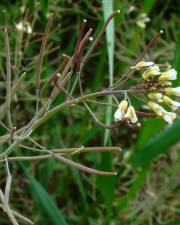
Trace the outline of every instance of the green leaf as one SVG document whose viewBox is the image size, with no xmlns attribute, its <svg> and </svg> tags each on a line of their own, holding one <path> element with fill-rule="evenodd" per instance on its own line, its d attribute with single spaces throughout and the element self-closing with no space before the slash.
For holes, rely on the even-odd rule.
<svg viewBox="0 0 180 225">
<path fill-rule="evenodd" d="M 100 190 L 106 204 L 107 210 L 110 215 L 112 208 L 112 204 L 114 196 L 115 182 L 115 178 L 113 177 L 98 177 L 97 182 L 97 184 Z M 108 153 L 103 153 L 101 157 L 101 162 L 99 166 L 99 169 L 107 171 L 111 171 L 112 169 L 112 154 Z"/>
<path fill-rule="evenodd" d="M 163 153 L 180 140 L 180 131 L 179 133 L 180 125 L 180 119 L 179 119 L 175 121 L 172 126 L 166 129 L 161 133 L 148 141 L 145 145 L 138 149 L 134 155 L 133 154 L 132 160 L 131 162 L 133 167 L 135 167 L 147 165 L 155 158 L 159 155 Z"/>
<path fill-rule="evenodd" d="M 114 61 L 114 41 L 115 43 L 114 34 L 114 19 L 112 19 L 108 25 L 108 26 L 106 29 L 106 38 L 107 42 L 108 58 L 109 76 L 109 85 L 111 86 L 113 83 L 113 79 Z M 109 15 L 113 13 L 113 1 L 111 0 L 103 0 L 103 9 L 105 21 L 107 19 Z M 107 108 L 106 115 L 106 123 L 109 124 L 111 123 L 112 113 L 112 107 L 108 106 Z M 105 146 L 108 142 L 110 131 L 106 129 L 105 132 L 104 140 L 104 144 Z M 112 96 L 108 96 L 108 103 L 112 104 Z"/>
<path fill-rule="evenodd" d="M 156 0 L 144 0 L 142 4 L 142 11 L 148 14 L 150 13 L 156 2 Z"/>
<path fill-rule="evenodd" d="M 48 7 L 48 0 L 40 0 L 41 9 L 44 15 L 47 13 Z"/>
<path fill-rule="evenodd" d="M 97 184 L 103 197 L 104 201 L 106 205 L 107 212 L 107 222 L 108 220 L 109 222 L 112 211 L 112 205 L 114 196 L 115 184 L 115 178 L 113 177 L 98 177 L 97 182 Z M 113 81 L 114 51 L 114 20 L 111 20 L 106 30 L 106 36 L 107 44 L 108 56 L 109 76 L 109 85 L 113 85 Z M 105 153 L 101 155 L 101 158 L 100 169 L 105 170 L 112 170 L 112 154 L 110 153 Z M 104 16 L 105 20 L 113 11 L 113 1 L 111 0 L 104 0 L 102 1 Z M 107 107 L 106 112 L 106 124 L 110 124 L 112 119 L 112 107 Z M 110 134 L 109 130 L 105 130 L 104 139 L 104 146 L 106 146 L 110 141 Z M 112 103 L 112 97 L 108 95 L 108 103 Z"/>
<path fill-rule="evenodd" d="M 25 173 L 28 178 L 30 182 L 30 189 L 32 193 L 34 198 L 35 198 L 37 203 L 37 207 L 41 210 L 48 216 L 51 221 L 51 224 L 56 225 L 60 225 L 58 224 L 64 225 L 68 225 L 68 224 L 65 219 L 64 216 L 58 208 L 53 200 L 49 195 L 42 185 L 26 170 L 24 166 L 23 166 Z"/>
<path fill-rule="evenodd" d="M 143 125 L 140 130 L 139 136 L 135 149 L 141 148 L 149 139 L 153 137 L 162 130 L 162 128 L 164 125 L 165 124 L 163 120 L 159 119 L 159 120 L 156 118 L 151 118 L 146 120 L 145 120 Z M 134 154 L 136 154 L 136 149 L 135 152 Z"/>
<path fill-rule="evenodd" d="M 174 64 L 175 68 L 177 71 L 178 77 L 176 81 L 174 81 L 175 86 L 176 85 L 180 85 L 180 30 L 177 37 L 176 50 Z"/>
</svg>

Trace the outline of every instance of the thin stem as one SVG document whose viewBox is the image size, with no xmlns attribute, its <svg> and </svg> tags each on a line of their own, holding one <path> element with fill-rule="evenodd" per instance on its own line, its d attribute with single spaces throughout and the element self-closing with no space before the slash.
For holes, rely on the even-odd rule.
<svg viewBox="0 0 180 225">
<path fill-rule="evenodd" d="M 19 224 L 15 218 L 13 214 L 13 213 L 9 207 L 9 205 L 6 210 L 8 211 L 6 212 L 9 217 L 9 218 L 11 221 L 13 225 L 19 225 Z"/>
<path fill-rule="evenodd" d="M 101 105 L 105 105 L 109 106 L 118 107 L 119 104 L 115 105 L 115 104 L 106 103 L 98 101 L 91 100 L 87 100 L 87 102 L 95 103 L 96 104 Z"/>
<path fill-rule="evenodd" d="M 22 80 L 23 82 L 26 76 L 26 72 L 23 72 L 20 76 L 16 81 L 12 88 L 11 95 L 11 100 L 13 98 L 16 92 L 19 88 L 20 84 L 21 86 Z"/>
<path fill-rule="evenodd" d="M 62 63 L 57 69 L 50 77 L 45 83 L 41 89 L 41 95 L 40 93 L 42 99 L 42 94 L 44 90 L 48 85 L 48 84 L 52 83 L 55 79 L 58 73 L 62 74 L 63 70 L 67 64 L 69 60 L 69 57 L 67 55 L 63 54 L 63 57 L 64 59 Z"/>
<path fill-rule="evenodd" d="M 89 57 L 90 55 L 95 49 L 99 43 L 101 41 L 107 27 L 112 18 L 116 15 L 120 13 L 120 11 L 118 10 L 114 12 L 107 18 L 107 19 L 104 24 L 101 30 L 95 40 L 90 48 L 84 57 L 83 60 L 82 64 L 84 64 Z"/>
<path fill-rule="evenodd" d="M 154 45 L 157 41 L 163 32 L 164 31 L 161 31 L 157 33 L 151 40 L 145 48 L 143 52 L 140 54 L 136 60 L 132 65 L 128 71 L 123 75 L 121 79 L 116 82 L 109 88 L 107 88 L 107 90 L 111 90 L 112 88 L 114 89 L 126 82 L 133 74 L 135 71 L 135 69 L 131 69 L 131 67 L 134 67 L 138 62 L 142 60 L 147 53 L 150 48 L 154 46 Z"/>
<path fill-rule="evenodd" d="M 19 74 L 20 67 L 23 54 L 22 56 L 22 49 L 23 33 L 23 29 L 21 30 L 17 30 L 16 42 L 15 47 L 14 61 L 15 69 L 15 80 Z M 22 26 L 24 26 L 24 21 L 22 21 Z"/>
<path fill-rule="evenodd" d="M 78 52 L 80 44 L 81 41 L 84 33 L 86 23 L 88 22 L 86 21 L 88 20 L 84 19 L 81 25 L 79 36 L 77 41 L 75 49 L 73 55 L 73 59 L 72 68 L 74 66 L 75 62 L 77 59 Z"/>
<path fill-rule="evenodd" d="M 75 154 L 95 152 L 117 152 L 121 151 L 121 148 L 119 147 L 87 147 L 81 146 L 83 147 L 75 148 L 67 148 L 57 149 L 53 149 L 47 150 L 55 153 L 68 154 Z M 28 146 L 22 145 L 20 145 L 20 147 L 33 151 L 45 152 L 48 151 L 41 148 L 39 149 L 37 148 L 33 148 Z M 8 157 L 8 160 L 10 160 L 10 157 Z"/>
<path fill-rule="evenodd" d="M 40 50 L 39 57 L 37 62 L 36 73 L 36 113 L 38 112 L 39 108 L 39 97 L 40 81 L 41 70 L 43 59 L 45 48 L 47 41 L 49 33 L 53 20 L 53 15 L 55 14 L 51 13 L 48 19 L 48 21 L 44 34 Z"/>
<path fill-rule="evenodd" d="M 13 128 L 13 127 L 12 123 L 10 110 L 11 96 L 11 64 L 10 53 L 9 40 L 7 28 L 5 28 L 4 31 L 4 38 L 5 46 L 6 62 L 6 97 L 7 111 L 8 125 L 11 131 Z"/>
<path fill-rule="evenodd" d="M 149 113 L 138 111 L 136 109 L 136 114 L 138 115 L 146 118 L 157 117 L 157 115 L 155 114 Z"/>
<path fill-rule="evenodd" d="M 12 180 L 11 175 L 9 169 L 7 158 L 5 156 L 5 161 L 7 173 L 8 176 L 7 177 L 5 189 L 5 193 L 4 195 L 1 189 L 0 190 L 0 198 L 3 204 L 0 204 L 0 206 L 7 214 L 13 225 L 19 225 L 14 216 L 12 211 L 11 210 L 9 206 L 9 198 L 11 183 L 11 178 Z"/>
<path fill-rule="evenodd" d="M 82 56 L 86 45 L 90 39 L 91 31 L 92 33 L 92 28 L 90 28 L 87 33 L 86 33 L 84 37 L 80 43 L 77 55 L 77 67 L 76 69 L 78 73 L 81 69 L 81 66 Z"/>
<path fill-rule="evenodd" d="M 14 141 L 5 151 L 0 154 L 0 159 L 7 157 L 10 153 L 14 151 L 19 144 L 20 142 L 20 140 L 16 141 Z"/>
<path fill-rule="evenodd" d="M 20 147 L 28 150 L 34 151 L 43 152 L 46 151 L 40 148 L 37 148 L 31 147 L 24 145 L 20 144 L 19 148 Z M 8 159 L 10 158 L 9 156 Z"/>
<path fill-rule="evenodd" d="M 84 102 L 84 104 L 87 109 L 93 118 L 95 122 L 101 126 L 106 129 L 113 129 L 118 127 L 122 125 L 124 121 L 125 122 L 130 119 L 128 118 L 126 118 L 120 122 L 118 122 L 114 124 L 110 125 L 102 123 L 96 116 L 94 112 L 91 110 L 87 104 L 87 103 Z"/>
<path fill-rule="evenodd" d="M 0 124 L 5 130 L 6 128 L 6 131 L 10 132 L 10 129 L 1 121 L 0 120 Z"/>
<path fill-rule="evenodd" d="M 32 119 L 29 125 L 27 125 L 28 128 L 33 130 L 35 129 L 43 123 L 50 118 L 55 114 L 61 110 L 69 106 L 71 106 L 79 103 L 82 102 L 86 101 L 88 99 L 95 97 L 102 96 L 110 94 L 119 93 L 124 93 L 128 92 L 132 93 L 137 92 L 144 92 L 144 90 L 140 90 L 130 89 L 128 90 L 119 90 L 101 91 L 85 95 L 81 97 L 77 98 L 75 99 L 77 100 L 69 100 L 55 107 L 51 110 L 50 110 L 42 117 L 38 119 Z"/>
<path fill-rule="evenodd" d="M 78 81 L 78 76 L 76 76 L 75 80 L 71 89 L 70 94 L 71 95 L 72 95 L 76 87 L 76 85 Z"/>
<path fill-rule="evenodd" d="M 26 74 L 25 71 L 17 80 L 13 86 L 11 90 L 10 100 L 11 102 L 16 92 L 19 88 L 20 85 L 25 78 Z M 8 105 L 6 101 L 2 106 L 1 104 L 0 111 L 0 120 L 2 120 L 5 115 L 8 108 Z"/>
<path fill-rule="evenodd" d="M 97 175 L 102 176 L 113 176 L 118 174 L 115 172 L 111 172 L 101 171 L 87 167 L 80 164 L 72 161 L 62 156 L 56 154 L 50 151 L 48 151 L 53 157 L 64 164 L 66 164 L 68 166 L 73 167 L 83 172 L 84 172 Z"/>
<path fill-rule="evenodd" d="M 61 84 L 56 81 L 55 80 L 55 85 L 63 92 L 65 92 L 63 93 L 71 99 L 75 100 L 75 98 L 64 88 Z"/>
<path fill-rule="evenodd" d="M 103 96 L 111 94 L 119 93 L 123 94 L 127 92 L 132 93 L 141 92 L 139 93 L 146 91 L 144 90 L 128 89 L 130 90 L 115 90 L 105 91 L 105 90 L 89 94 L 83 96 L 75 99 L 76 100 L 69 100 L 55 107 L 51 110 L 49 110 L 45 115 L 44 112 L 47 112 L 43 109 L 42 107 L 37 116 L 36 114 L 29 123 L 25 126 L 21 128 L 15 132 L 15 136 L 17 134 L 23 133 L 21 135 L 25 132 L 27 131 L 31 133 L 32 132 L 43 123 L 61 110 L 65 108 L 88 100 L 92 98 Z M 0 137 L 0 143 L 4 143 L 10 140 L 10 135 L 5 135 L 2 137 Z M 8 152 L 9 152 L 13 151 L 10 146 L 8 149 Z M 11 149 L 10 151 L 9 148 Z M 0 157 L 1 159 L 1 154 Z M 44 117 L 43 115 L 44 113 Z M 47 104 L 48 106 L 48 103 Z"/>
<path fill-rule="evenodd" d="M 33 139 L 30 137 L 27 138 L 33 143 L 40 148 L 45 151 L 47 149 L 45 147 L 41 145 Z"/>
<path fill-rule="evenodd" d="M 56 83 L 55 87 L 51 93 L 49 98 L 48 103 L 48 105 L 49 103 L 48 108 L 51 103 L 56 97 L 59 93 L 59 92 L 63 90 L 59 89 L 58 85 L 62 86 L 64 88 L 67 84 L 67 82 L 71 79 L 72 73 L 72 71 L 69 72 L 65 75 L 67 76 L 65 76 L 61 79 L 59 79 Z M 62 74 L 61 75 L 62 77 Z"/>
<path fill-rule="evenodd" d="M 34 224 L 32 221 L 27 218 L 23 216 L 17 212 L 13 210 L 11 210 L 12 214 L 25 222 L 29 223 L 30 224 Z M 3 204 L 0 204 L 0 206 L 3 210 Z"/>
<path fill-rule="evenodd" d="M 120 152 L 121 150 L 121 148 L 117 147 L 81 147 L 79 148 L 58 149 L 54 149 L 48 150 L 49 151 L 53 152 L 59 155 L 60 154 L 67 154 L 72 155 L 84 153 L 89 153 L 96 152 L 94 153 L 111 152 Z M 50 154 L 45 154 L 47 155 L 28 156 L 9 157 L 8 156 L 8 161 L 27 161 L 42 160 L 47 159 L 52 157 L 52 155 Z M 29 147 L 27 146 L 21 145 L 19 146 L 29 150 L 42 152 L 46 152 L 48 151 L 46 150 L 38 149 Z M 4 160 L 1 160 L 0 163 L 4 162 Z"/>
<path fill-rule="evenodd" d="M 81 75 L 79 71 L 77 74 L 78 78 L 78 82 L 79 86 L 80 94 L 82 97 L 84 95 L 83 92 L 81 80 L 81 76 L 80 78 Z"/>
<path fill-rule="evenodd" d="M 7 174 L 7 179 L 5 188 L 4 201 L 4 207 L 7 208 L 8 208 L 9 203 L 9 199 L 11 184 L 12 179 L 9 168 L 7 157 L 5 157 L 5 161 Z"/>
<path fill-rule="evenodd" d="M 2 190 L 0 188 L 0 199 L 3 204 L 4 204 L 4 195 Z M 4 205 L 2 205 L 3 211 L 5 211 Z M 4 163 L 4 160 L 3 161 Z"/>
</svg>

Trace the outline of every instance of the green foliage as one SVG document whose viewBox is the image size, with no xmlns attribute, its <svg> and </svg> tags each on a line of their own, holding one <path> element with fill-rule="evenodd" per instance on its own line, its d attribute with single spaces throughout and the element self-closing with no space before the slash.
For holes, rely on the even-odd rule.
<svg viewBox="0 0 180 225">
<path fill-rule="evenodd" d="M 83 164 L 97 169 L 110 170 L 115 169 L 119 172 L 117 178 L 89 176 L 74 169 L 70 169 L 54 161 L 41 161 L 24 164 L 24 169 L 27 179 L 22 179 L 21 167 L 14 163 L 9 162 L 13 174 L 12 197 L 11 201 L 13 208 L 19 211 L 26 211 L 37 224 L 60 224 L 65 225 L 69 224 L 88 225 L 118 225 L 123 224 L 135 225 L 162 224 L 157 221 L 160 217 L 164 225 L 174 225 L 179 224 L 178 218 L 177 193 L 179 167 L 173 164 L 178 164 L 179 154 L 179 139 L 180 119 L 176 120 L 172 127 L 166 129 L 164 122 L 159 119 L 145 119 L 141 121 L 142 127 L 136 130 L 127 129 L 123 127 L 105 132 L 103 128 L 95 124 L 93 120 L 82 106 L 65 110 L 53 117 L 33 134 L 33 138 L 40 143 L 50 149 L 55 148 L 90 146 L 96 146 L 105 144 L 111 146 L 120 146 L 123 150 L 121 154 L 115 155 L 107 153 L 101 154 L 82 154 L 71 158 Z M 179 1 L 161 1 L 151 0 L 135 1 L 117 0 L 104 2 L 97 0 L 90 1 L 82 0 L 72 1 L 56 0 L 41 0 L 38 7 L 35 1 L 26 0 L 24 1 L 17 1 L 13 4 L 9 1 L 1 1 L 0 5 L 1 25 L 10 25 L 9 33 L 12 61 L 19 50 L 15 50 L 17 46 L 17 32 L 14 28 L 15 23 L 19 22 L 25 15 L 20 12 L 20 8 L 23 4 L 28 9 L 27 18 L 31 24 L 37 12 L 37 18 L 34 28 L 35 34 L 30 38 L 28 47 L 25 54 L 25 58 L 22 62 L 21 69 L 27 71 L 26 83 L 21 85 L 24 94 L 18 92 L 15 98 L 15 103 L 12 108 L 14 124 L 19 128 L 28 122 L 34 114 L 34 67 L 39 51 L 40 42 L 35 40 L 42 37 L 47 19 L 46 15 L 50 12 L 54 12 L 55 14 L 47 49 L 50 50 L 58 45 L 58 50 L 46 54 L 43 65 L 42 84 L 56 69 L 62 61 L 62 53 L 72 55 L 82 19 L 87 18 L 87 29 L 92 27 L 94 40 L 104 22 L 104 18 L 114 10 L 120 8 L 121 12 L 110 25 L 103 40 L 87 63 L 82 74 L 83 88 L 89 93 L 106 88 L 109 84 L 119 79 L 141 52 L 147 43 L 159 29 L 165 30 L 162 38 L 146 55 L 147 61 L 152 60 L 158 63 L 172 62 L 178 72 L 178 79 L 174 85 L 180 85 L 180 43 L 179 20 L 180 8 Z M 113 120 L 112 108 L 98 104 L 93 108 L 100 120 L 109 123 Z M 137 27 L 136 20 L 139 14 L 145 11 L 151 19 L 145 30 Z M 1 74 L 0 85 L 2 96 L 5 92 L 3 75 L 4 71 L 4 55 L 2 50 L 0 60 L 0 68 Z M 6 225 L 10 223 L 0 210 L 0 224 Z M 166 181 L 172 178 L 173 189 L 165 190 Z M 1 166 L 0 175 L 0 186 L 4 186 L 4 171 Z M 30 181 L 29 190 L 24 190 L 19 184 Z M 59 95 L 53 107 L 64 100 L 64 95 Z M 29 155 L 29 151 L 22 151 L 20 147 L 15 151 L 19 154 Z M 46 98 L 52 87 L 52 83 L 42 95 Z M 131 98 L 132 104 L 139 108 L 138 100 Z M 4 50 L 2 35 L 0 33 L 0 49 Z M 129 6 L 135 6 L 135 11 L 128 13 Z M 0 126 L 0 134 L 5 134 L 6 130 Z M 130 160 L 126 159 L 126 151 L 131 155 Z M 154 194 L 155 198 L 147 196 L 149 192 Z M 131 84 L 139 77 L 136 73 Z M 0 144 L 0 151 L 4 151 L 4 146 Z M 127 82 L 123 87 L 127 87 L 131 83 Z M 13 84 L 15 80 L 15 73 L 13 72 Z M 119 95 L 119 101 L 125 96 Z M 27 171 L 33 171 L 34 177 Z M 0 102 L 5 101 L 1 95 Z M 36 210 L 30 211 L 34 205 Z M 26 41 L 21 44 L 24 47 Z M 34 63 L 28 63 L 32 59 Z M 38 12 L 34 9 L 39 7 Z M 154 199 L 159 199 L 158 203 Z M 147 205 L 152 202 L 152 206 Z M 158 209 L 154 207 L 158 204 Z"/>
<path fill-rule="evenodd" d="M 147 119 L 144 123 L 140 131 L 138 141 L 137 139 L 137 143 L 135 149 L 137 149 L 137 150 L 142 147 L 152 138 L 158 133 L 160 133 L 163 128 L 164 124 L 165 125 L 164 121 L 163 121 L 159 119 L 159 121 L 157 118 L 153 118 L 151 119 Z"/>
<path fill-rule="evenodd" d="M 158 135 L 151 139 L 149 141 L 136 151 L 132 159 L 132 165 L 135 167 L 148 165 L 151 161 L 159 155 L 162 154 L 175 144 L 180 140 L 180 133 L 178 132 L 177 132 L 180 128 L 180 120 L 176 120 L 172 126 L 162 132 Z"/>
<path fill-rule="evenodd" d="M 178 74 L 178 79 L 175 81 L 174 82 L 177 86 L 180 85 L 180 32 L 178 32 L 177 37 L 176 49 L 174 63 L 176 69 Z"/>
<path fill-rule="evenodd" d="M 115 178 L 113 177 L 99 177 L 97 181 L 98 186 L 101 192 L 107 208 L 107 221 L 109 220 L 112 213 L 112 207 L 114 195 L 115 187 Z M 108 52 L 109 82 L 110 87 L 113 83 L 113 79 L 114 61 L 114 31 L 114 20 L 112 20 L 106 30 L 107 51 Z M 101 168 L 108 171 L 112 170 L 112 154 L 110 153 L 106 153 L 102 155 L 101 159 L 100 168 Z M 107 19 L 109 15 L 113 13 L 113 1 L 111 0 L 106 0 L 102 2 L 104 17 L 105 21 Z M 112 119 L 112 108 L 111 106 L 107 106 L 106 111 L 106 124 L 111 124 Z M 110 131 L 106 129 L 104 135 L 104 146 L 109 145 L 110 142 L 111 144 L 110 137 Z M 108 102 L 112 104 L 112 97 L 108 95 Z"/>
<path fill-rule="evenodd" d="M 36 203 L 36 207 L 45 215 L 45 219 L 43 216 L 42 222 L 45 221 L 46 221 L 46 217 L 47 215 L 49 220 L 50 218 L 51 224 L 56 225 L 62 224 L 63 225 L 68 225 L 63 214 L 62 213 L 58 208 L 54 201 L 53 200 L 42 185 L 25 169 L 25 173 L 28 178 L 30 182 L 29 188 Z"/>
<path fill-rule="evenodd" d="M 116 213 L 118 213 L 122 211 L 125 207 L 127 207 L 128 204 L 130 200 L 132 200 L 141 189 L 143 187 L 147 173 L 148 173 L 149 169 L 150 168 L 146 167 L 142 169 L 143 170 L 139 172 L 135 178 L 135 179 L 130 189 L 129 189 L 127 194 L 119 199 L 118 205 Z"/>
<path fill-rule="evenodd" d="M 149 14 L 154 6 L 157 2 L 157 0 L 153 0 L 149 1 L 150 0 L 144 0 L 142 4 L 142 11 L 148 14 Z"/>
</svg>

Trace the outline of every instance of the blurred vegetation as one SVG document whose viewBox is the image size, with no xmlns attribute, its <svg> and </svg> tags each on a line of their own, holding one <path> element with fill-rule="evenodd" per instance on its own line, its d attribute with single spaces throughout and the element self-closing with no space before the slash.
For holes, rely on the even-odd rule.
<svg viewBox="0 0 180 225">
<path fill-rule="evenodd" d="M 13 208 L 32 219 L 34 223 L 46 225 L 52 224 L 66 225 L 70 224 L 87 225 L 122 225 L 126 224 L 133 225 L 171 225 L 180 224 L 180 211 L 179 202 L 180 198 L 179 183 L 180 160 L 179 159 L 180 119 L 176 119 L 172 127 L 164 129 L 164 123 L 159 119 L 143 119 L 141 128 L 137 130 L 131 130 L 127 128 L 112 130 L 108 137 L 108 145 L 118 146 L 122 147 L 122 153 L 115 155 L 111 161 L 106 158 L 112 155 L 87 154 L 78 156 L 72 156 L 73 160 L 91 165 L 95 168 L 110 169 L 112 164 L 118 173 L 114 180 L 81 173 L 75 169 L 69 168 L 52 159 L 20 163 L 10 163 L 13 179 L 11 201 Z M 35 81 L 34 73 L 41 40 L 47 21 L 47 17 L 50 12 L 54 12 L 55 14 L 52 28 L 46 49 L 47 53 L 43 63 L 42 83 L 55 71 L 62 59 L 62 54 L 72 55 L 81 22 L 86 17 L 88 28 L 93 27 L 94 37 L 100 29 L 104 21 L 102 1 L 98 0 L 89 1 L 85 0 L 42 0 L 38 2 L 29 0 L 19 1 L 0 0 L 0 26 L 9 25 L 10 46 L 13 59 L 19 66 L 20 70 L 13 70 L 14 79 L 23 71 L 27 71 L 26 81 L 21 85 L 22 91 L 13 104 L 13 121 L 17 127 L 21 127 L 29 121 L 34 113 L 35 105 L 34 85 Z M 176 0 L 145 0 L 139 1 L 113 0 L 113 10 L 120 9 L 121 13 L 114 18 L 115 31 L 114 66 L 113 73 L 115 82 L 123 74 L 142 51 L 144 47 L 160 29 L 164 29 L 164 34 L 158 44 L 148 53 L 147 58 L 159 63 L 169 63 L 175 67 L 179 73 L 176 85 L 180 85 L 180 1 Z M 89 146 L 103 146 L 104 140 L 104 130 L 93 122 L 86 110 L 82 106 L 63 111 L 38 128 L 32 137 L 39 143 L 49 148 L 55 148 Z M 106 37 L 88 62 L 83 72 L 83 87 L 87 93 L 98 90 L 109 85 L 109 64 Z M 30 38 L 24 37 L 23 42 L 15 28 L 15 24 L 23 20 L 25 18 L 33 27 L 33 34 Z M 0 82 L 1 93 L 5 92 L 3 80 L 4 54 L 4 45 L 2 31 L 0 37 L 0 69 L 1 73 Z M 136 23 L 138 17 L 142 13 L 147 13 L 150 21 L 143 30 Z M 95 109 L 98 113 L 99 118 L 105 121 L 106 109 L 103 105 L 97 105 Z M 0 210 L 0 224 L 5 225 L 10 223 L 4 212 Z M 4 185 L 4 170 L 0 165 L 0 185 Z M 59 95 L 54 104 L 60 103 L 64 100 L 64 95 Z M 18 148 L 17 155 L 23 154 L 28 155 L 27 151 Z M 133 105 L 139 107 L 138 101 L 132 97 Z M 22 60 L 18 62 L 21 49 L 23 50 Z M 4 101 L 4 95 L 0 95 L 0 102 Z M 0 126 L 0 133 L 3 134 L 4 130 Z M 129 85 L 132 81 L 128 81 L 125 85 Z"/>
</svg>

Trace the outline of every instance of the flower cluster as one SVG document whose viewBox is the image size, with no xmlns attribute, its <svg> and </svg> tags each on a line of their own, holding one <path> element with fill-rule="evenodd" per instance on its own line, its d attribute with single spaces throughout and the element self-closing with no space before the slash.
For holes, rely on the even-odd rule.
<svg viewBox="0 0 180 225">
<path fill-rule="evenodd" d="M 177 73 L 175 69 L 171 69 L 170 67 L 164 71 L 160 71 L 160 69 L 158 65 L 157 65 L 153 62 L 148 62 L 142 61 L 138 63 L 133 67 L 133 68 L 137 70 L 144 70 L 142 77 L 144 84 L 145 89 L 149 92 L 147 96 L 149 100 L 148 103 L 149 108 L 155 112 L 158 116 L 163 118 L 168 124 L 172 124 L 172 121 L 176 118 L 176 114 L 174 112 L 170 112 L 168 111 L 159 104 L 160 103 L 174 111 L 178 109 L 179 106 L 180 108 L 180 102 L 175 101 L 168 96 L 180 96 L 180 87 L 176 87 L 174 88 L 173 89 L 171 80 L 172 81 L 177 79 Z"/>
<path fill-rule="evenodd" d="M 29 34 L 33 33 L 32 32 L 32 28 L 29 22 L 23 21 L 24 22 L 20 22 L 15 25 L 16 29 L 20 31 L 23 31 Z"/>
<path fill-rule="evenodd" d="M 137 26 L 138 26 L 143 29 L 146 28 L 146 23 L 150 22 L 150 18 L 148 17 L 146 13 L 141 13 L 138 17 L 136 22 Z"/>
<path fill-rule="evenodd" d="M 122 121 L 124 119 L 129 119 L 129 123 L 130 122 L 133 124 L 137 123 L 138 119 L 136 115 L 136 113 L 134 107 L 128 104 L 129 103 L 125 100 L 122 100 L 119 105 L 118 108 L 115 113 L 114 116 L 115 121 Z"/>
</svg>

